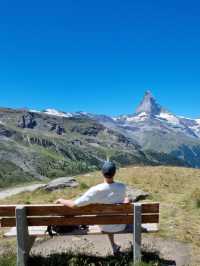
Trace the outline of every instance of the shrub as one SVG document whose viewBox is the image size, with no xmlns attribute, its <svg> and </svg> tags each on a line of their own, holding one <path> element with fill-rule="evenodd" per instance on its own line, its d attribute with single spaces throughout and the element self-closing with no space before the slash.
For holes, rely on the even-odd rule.
<svg viewBox="0 0 200 266">
<path fill-rule="evenodd" d="M 200 188 L 196 188 L 192 193 L 191 197 L 194 202 L 195 202 L 195 206 L 198 208 L 200 208 Z"/>
<path fill-rule="evenodd" d="M 80 184 L 80 189 L 82 190 L 89 189 L 89 187 L 86 183 L 82 182 Z"/>
<path fill-rule="evenodd" d="M 121 253 L 117 256 L 111 256 L 103 257 L 80 254 L 70 252 L 61 254 L 52 254 L 44 258 L 45 257 L 39 256 L 35 256 L 31 257 L 29 262 L 29 266 L 34 266 L 38 265 L 43 266 L 58 266 L 56 265 L 63 266 L 133 266 L 133 254 L 131 249 L 131 251 L 127 250 L 126 252 Z M 145 251 L 142 255 L 142 262 L 137 264 L 137 266 L 156 266 L 167 265 L 169 265 L 164 263 L 168 263 L 169 261 L 160 260 L 158 255 L 155 253 L 145 253 Z"/>
<path fill-rule="evenodd" d="M 200 199 L 198 199 L 197 198 L 196 203 L 197 208 L 200 208 Z"/>
<path fill-rule="evenodd" d="M 4 256 L 1 256 L 0 259 L 0 266 L 16 266 L 16 257 L 15 255 L 11 253 L 12 254 L 4 254 Z"/>
</svg>

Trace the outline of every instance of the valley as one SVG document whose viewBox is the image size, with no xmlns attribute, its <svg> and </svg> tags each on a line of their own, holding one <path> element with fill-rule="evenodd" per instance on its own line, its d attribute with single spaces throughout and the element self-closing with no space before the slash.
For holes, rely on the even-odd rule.
<svg viewBox="0 0 200 266">
<path fill-rule="evenodd" d="M 115 117 L 111 117 L 103 115 L 97 115 L 84 112 L 70 113 L 62 112 L 52 109 L 40 111 L 25 109 L 18 109 L 0 108 L 0 188 L 11 186 L 20 183 L 54 178 L 58 177 L 90 172 L 100 169 L 103 162 L 108 158 L 115 162 L 119 167 L 130 165 L 161 165 L 180 166 L 200 168 L 200 151 L 199 120 L 188 119 L 174 115 L 159 105 L 150 92 L 148 91 L 134 114 Z"/>
</svg>

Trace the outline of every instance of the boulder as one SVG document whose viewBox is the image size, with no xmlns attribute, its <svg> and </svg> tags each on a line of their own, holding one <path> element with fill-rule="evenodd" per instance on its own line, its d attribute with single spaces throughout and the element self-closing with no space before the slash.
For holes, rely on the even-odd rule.
<svg viewBox="0 0 200 266">
<path fill-rule="evenodd" d="M 75 178 L 71 177 L 63 177 L 55 179 L 47 184 L 44 188 L 44 190 L 49 191 L 53 191 L 58 189 L 62 189 L 68 187 L 74 188 L 79 186 L 79 184 L 76 180 Z"/>
<path fill-rule="evenodd" d="M 65 133 L 65 130 L 63 126 L 62 125 L 58 125 L 56 129 L 56 133 L 59 135 L 63 135 L 61 134 Z"/>
<path fill-rule="evenodd" d="M 32 129 L 36 127 L 37 125 L 37 123 L 35 119 L 34 118 L 34 114 L 30 113 L 27 113 L 23 115 L 18 122 L 18 127 L 23 128 L 27 128 Z"/>
<path fill-rule="evenodd" d="M 13 136 L 16 132 L 13 130 L 6 128 L 4 125 L 0 124 L 0 136 L 3 136 L 9 138 Z"/>
<path fill-rule="evenodd" d="M 131 186 L 127 186 L 127 196 L 130 200 L 135 202 L 146 199 L 150 194 L 147 192 L 145 192 L 137 188 L 135 188 Z"/>
</svg>

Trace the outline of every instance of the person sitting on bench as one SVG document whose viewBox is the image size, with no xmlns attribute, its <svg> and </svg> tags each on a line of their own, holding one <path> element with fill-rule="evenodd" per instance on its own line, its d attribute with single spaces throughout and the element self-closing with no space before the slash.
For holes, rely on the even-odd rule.
<svg viewBox="0 0 200 266">
<path fill-rule="evenodd" d="M 114 181 L 114 177 L 116 173 L 116 167 L 114 163 L 106 160 L 102 168 L 102 172 L 104 179 L 104 183 L 102 183 L 90 188 L 86 193 L 79 198 L 75 200 L 66 200 L 61 198 L 56 201 L 57 204 L 61 204 L 72 208 L 77 207 L 86 206 L 92 204 L 110 204 L 125 203 L 129 203 L 129 201 L 126 197 L 126 185 L 122 183 L 116 182 Z M 115 242 L 113 233 L 124 231 L 127 225 L 99 225 L 101 231 L 108 234 L 114 254 L 116 254 L 120 251 L 120 247 Z"/>
</svg>

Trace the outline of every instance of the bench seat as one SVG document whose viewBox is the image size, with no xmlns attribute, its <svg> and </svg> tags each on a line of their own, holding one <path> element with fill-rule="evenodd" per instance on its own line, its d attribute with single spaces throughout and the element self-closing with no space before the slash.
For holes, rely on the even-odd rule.
<svg viewBox="0 0 200 266">
<path fill-rule="evenodd" d="M 138 263 L 141 259 L 141 233 L 146 232 L 154 232 L 158 231 L 159 217 L 159 203 L 151 203 L 147 203 L 107 204 L 97 204 L 81 207 L 70 208 L 65 206 L 56 204 L 50 205 L 0 205 L 0 227 L 10 228 L 12 229 L 3 236 L 6 237 L 17 237 L 17 266 L 28 266 L 28 261 L 29 253 L 36 237 L 40 237 L 49 236 L 45 232 L 48 225 L 56 225 L 60 226 L 73 225 L 86 225 L 90 226 L 88 231 L 74 231 L 65 235 L 96 235 L 105 234 L 107 233 L 102 233 L 97 225 L 102 225 L 125 224 L 130 225 L 130 232 L 126 231 L 116 233 L 119 234 L 132 233 L 133 237 L 133 258 L 134 264 Z"/>
<path fill-rule="evenodd" d="M 85 231 L 81 230 L 74 230 L 73 232 L 62 234 L 67 236 L 72 235 L 98 235 L 107 234 L 107 233 L 102 233 L 99 227 L 94 225 L 95 226 L 89 226 L 89 230 Z M 41 227 L 35 226 L 28 226 L 29 236 L 40 237 L 44 237 L 49 235 L 46 232 L 47 227 L 45 226 L 39 226 Z M 142 225 L 142 232 L 149 233 L 157 232 L 159 229 L 158 224 L 156 223 L 154 224 L 146 224 Z M 5 238 L 16 237 L 17 234 L 16 227 L 12 227 L 10 230 L 3 235 Z M 117 234 L 129 234 L 133 232 L 131 231 L 125 230 L 125 231 L 114 233 Z"/>
</svg>

